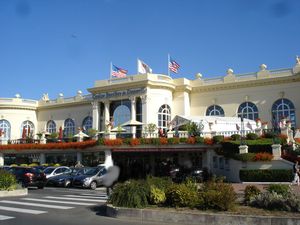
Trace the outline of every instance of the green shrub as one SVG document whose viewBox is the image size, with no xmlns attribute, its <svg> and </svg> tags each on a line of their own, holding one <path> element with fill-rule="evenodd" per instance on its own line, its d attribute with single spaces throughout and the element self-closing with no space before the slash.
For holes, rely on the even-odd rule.
<svg viewBox="0 0 300 225">
<path fill-rule="evenodd" d="M 191 190 L 184 184 L 173 184 L 167 189 L 166 194 L 166 203 L 168 206 L 177 207 L 187 207 L 194 208 L 197 204 L 197 198 L 198 200 L 197 192 L 193 190 Z"/>
<path fill-rule="evenodd" d="M 244 182 L 289 182 L 293 179 L 293 175 L 292 170 L 278 169 L 271 170 L 265 169 L 264 170 L 260 169 L 255 169 L 257 170 L 240 170 L 239 174 L 240 176 L 240 180 Z"/>
<path fill-rule="evenodd" d="M 213 209 L 225 211 L 229 210 L 234 208 L 236 204 L 236 194 L 231 184 L 221 182 L 210 182 L 204 183 L 200 191 L 199 192 L 199 196 L 198 201 L 203 203 L 201 204 L 203 205 L 197 205 L 198 208 L 205 209 Z"/>
<path fill-rule="evenodd" d="M 261 192 L 255 185 L 247 185 L 244 191 L 244 202 L 247 204 L 249 204 L 251 200 L 252 199 L 262 193 Z"/>
<path fill-rule="evenodd" d="M 4 170 L 0 170 L 0 190 L 4 190 L 8 191 L 15 190 L 17 186 L 17 182 L 15 176 L 8 172 Z"/>
<path fill-rule="evenodd" d="M 170 177 L 159 177 L 147 176 L 146 181 L 147 187 L 149 190 L 150 192 L 150 187 L 153 186 L 154 186 L 165 192 L 168 187 L 171 186 L 173 182 L 172 181 Z"/>
<path fill-rule="evenodd" d="M 270 184 L 267 189 L 267 191 L 271 193 L 272 192 L 276 192 L 278 194 L 284 196 L 282 197 L 286 197 L 290 195 L 291 193 L 290 187 L 288 185 L 282 184 Z"/>
<path fill-rule="evenodd" d="M 24 163 L 19 165 L 22 167 L 27 167 L 29 165 Z"/>
<path fill-rule="evenodd" d="M 147 196 L 147 192 L 148 192 L 146 187 L 145 182 L 132 180 L 130 180 L 124 183 L 120 183 L 116 185 L 113 192 L 109 198 L 109 202 L 113 204 L 115 206 L 121 207 L 136 208 L 143 208 L 147 206 L 148 204 Z"/>
<path fill-rule="evenodd" d="M 179 137 L 179 142 L 182 143 L 186 143 L 187 142 L 187 138 L 183 137 L 181 137 L 180 139 Z"/>
<path fill-rule="evenodd" d="M 236 141 L 241 140 L 241 135 L 237 134 L 233 134 L 232 136 L 231 134 L 231 140 Z"/>
<path fill-rule="evenodd" d="M 155 186 L 151 186 L 150 189 L 150 203 L 153 204 L 158 205 L 164 203 L 166 200 L 166 196 L 164 191 L 160 189 Z"/>
<path fill-rule="evenodd" d="M 293 195 L 286 197 L 281 196 L 283 195 L 278 194 L 275 192 L 266 192 L 260 194 L 250 201 L 250 205 L 255 207 L 262 208 L 270 210 L 279 210 L 283 211 L 300 212 L 300 201 L 299 196 L 295 195 Z"/>
<path fill-rule="evenodd" d="M 204 137 L 196 136 L 195 139 L 196 143 L 201 144 L 205 143 L 204 142 Z"/>
<path fill-rule="evenodd" d="M 217 136 L 213 136 L 212 140 L 213 138 L 213 142 L 214 144 L 218 144 L 224 141 L 224 136 L 222 135 L 215 135 Z"/>
<path fill-rule="evenodd" d="M 247 139 L 250 140 L 257 140 L 258 139 L 258 135 L 254 133 L 248 133 L 246 136 Z"/>
<path fill-rule="evenodd" d="M 175 138 L 177 137 L 173 138 L 168 138 L 167 141 L 168 139 L 168 144 L 179 144 L 179 138 Z"/>
<path fill-rule="evenodd" d="M 267 138 L 268 138 L 272 139 L 277 137 L 277 134 L 273 132 L 266 132 L 265 134 L 264 132 L 264 137 Z"/>
<path fill-rule="evenodd" d="M 246 153 L 242 154 L 235 154 L 233 157 L 233 159 L 244 162 L 254 161 L 253 160 L 256 154 L 254 153 Z"/>
<path fill-rule="evenodd" d="M 104 145 L 104 140 L 106 139 L 102 138 L 99 138 L 98 141 L 98 145 Z"/>
</svg>

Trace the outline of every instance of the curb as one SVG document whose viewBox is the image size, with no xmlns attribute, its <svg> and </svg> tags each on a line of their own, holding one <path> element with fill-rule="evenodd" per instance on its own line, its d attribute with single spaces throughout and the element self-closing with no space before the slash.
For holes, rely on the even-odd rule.
<svg viewBox="0 0 300 225">
<path fill-rule="evenodd" d="M 23 196 L 28 194 L 28 189 L 26 188 L 22 188 L 24 189 L 19 189 L 11 191 L 0 191 L 0 197 L 10 197 L 19 196 Z"/>
<path fill-rule="evenodd" d="M 268 216 L 260 216 L 238 215 L 219 214 L 207 213 L 201 213 L 183 212 L 176 210 L 165 211 L 161 210 L 147 209 L 140 209 L 124 208 L 114 207 L 110 205 L 106 205 L 106 215 L 110 217 L 117 218 L 123 218 L 141 221 L 142 223 L 147 222 L 157 222 L 175 224 L 208 225 L 206 224 L 223 225 L 228 225 L 226 224 L 235 225 L 254 225 L 252 224 L 261 225 L 276 225 L 289 224 L 293 225 L 300 224 L 300 218 L 288 218 Z"/>
</svg>

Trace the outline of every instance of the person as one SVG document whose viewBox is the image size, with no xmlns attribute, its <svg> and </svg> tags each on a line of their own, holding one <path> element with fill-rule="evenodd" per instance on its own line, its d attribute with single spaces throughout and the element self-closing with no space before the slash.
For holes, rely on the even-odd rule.
<svg viewBox="0 0 300 225">
<path fill-rule="evenodd" d="M 299 180 L 299 170 L 298 161 L 296 160 L 294 165 L 293 166 L 294 180 L 293 178 L 292 184 L 297 184 L 299 186 L 300 181 Z"/>
</svg>

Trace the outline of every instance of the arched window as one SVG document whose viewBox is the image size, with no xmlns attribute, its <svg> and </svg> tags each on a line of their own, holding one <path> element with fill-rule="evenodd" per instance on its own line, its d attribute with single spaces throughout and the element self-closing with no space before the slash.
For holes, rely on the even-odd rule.
<svg viewBox="0 0 300 225">
<path fill-rule="evenodd" d="M 164 129 L 162 130 L 166 130 L 168 126 L 168 124 L 171 120 L 171 109 L 169 105 L 165 104 L 163 105 L 159 108 L 158 115 L 158 127 Z"/>
<path fill-rule="evenodd" d="M 0 136 L 5 140 L 9 140 L 10 138 L 11 128 L 10 123 L 6 120 L 0 120 L 0 131 L 1 135 Z"/>
<path fill-rule="evenodd" d="M 247 119 L 256 120 L 258 117 L 258 111 L 257 107 L 254 103 L 250 102 L 245 102 L 241 104 L 238 109 L 238 117 L 242 117 Z"/>
<path fill-rule="evenodd" d="M 64 125 L 64 135 L 65 137 L 69 137 L 71 135 L 72 137 L 75 133 L 75 124 L 74 120 L 73 120 L 69 118 L 65 120 Z"/>
<path fill-rule="evenodd" d="M 224 111 L 222 107 L 218 105 L 212 105 L 208 107 L 206 112 L 206 116 L 219 116 L 223 117 L 225 116 Z"/>
<path fill-rule="evenodd" d="M 83 132 L 87 132 L 90 128 L 91 130 L 93 123 L 92 117 L 90 116 L 86 116 L 88 117 L 85 117 L 82 124 L 82 129 L 85 131 Z"/>
<path fill-rule="evenodd" d="M 52 120 L 51 120 L 47 122 L 47 126 L 46 131 L 49 133 L 55 133 L 56 131 L 56 123 Z"/>
<path fill-rule="evenodd" d="M 272 106 L 272 119 L 273 127 L 277 127 L 278 126 L 281 119 L 282 118 L 284 117 L 291 121 L 292 127 L 296 127 L 296 122 L 295 109 L 294 105 L 290 100 L 286 99 L 278 99 L 277 102 L 276 100 Z"/>
<path fill-rule="evenodd" d="M 27 120 L 28 121 L 24 121 L 21 126 L 21 137 L 24 138 L 29 137 L 33 137 L 34 133 L 34 125 L 31 121 Z"/>
<path fill-rule="evenodd" d="M 130 110 L 127 105 L 120 105 L 114 110 L 113 115 L 113 119 L 114 119 L 113 123 L 114 127 L 115 127 L 124 123 L 130 120 L 131 119 L 131 115 Z M 129 128 L 124 127 L 126 128 L 129 132 Z"/>
</svg>

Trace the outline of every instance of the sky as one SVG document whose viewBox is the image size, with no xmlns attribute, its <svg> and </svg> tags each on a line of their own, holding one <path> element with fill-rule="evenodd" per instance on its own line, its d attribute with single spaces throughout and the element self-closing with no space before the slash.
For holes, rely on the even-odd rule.
<svg viewBox="0 0 300 225">
<path fill-rule="evenodd" d="M 176 78 L 184 77 L 188 79 L 195 79 L 195 73 L 201 73 L 204 79 L 219 76 L 224 76 L 228 68 L 232 68 L 236 74 L 258 71 L 261 64 L 266 64 L 269 69 L 292 68 L 295 64 L 295 57 L 300 54 L 300 31 L 299 27 L 300 15 L 300 0 L 294 0 L 109 0 L 0 0 L 0 73 L 1 83 L 0 98 L 12 98 L 18 93 L 25 99 L 40 99 L 43 93 L 48 93 L 51 100 L 57 98 L 60 92 L 66 97 L 75 96 L 78 90 L 88 95 L 87 88 L 93 87 L 95 80 L 110 79 L 110 63 L 128 70 L 128 75 L 135 75 L 137 71 L 137 58 L 141 59 L 153 69 L 153 73 L 167 74 L 168 53 L 181 65 L 178 74 L 171 73 L 171 77 Z"/>
</svg>

